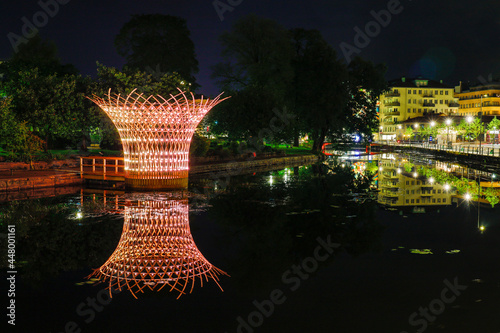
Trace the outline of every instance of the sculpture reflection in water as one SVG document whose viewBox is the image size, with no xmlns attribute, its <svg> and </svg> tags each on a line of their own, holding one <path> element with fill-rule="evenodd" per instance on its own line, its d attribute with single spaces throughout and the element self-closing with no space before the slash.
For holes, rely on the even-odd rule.
<svg viewBox="0 0 500 333">
<path fill-rule="evenodd" d="M 109 290 L 116 289 L 121 290 L 128 289 L 136 299 L 138 293 L 142 293 L 146 290 L 160 291 L 165 288 L 172 292 L 179 292 L 178 298 L 184 294 L 192 292 L 198 280 L 202 287 L 203 283 L 212 280 L 222 289 L 218 281 L 221 275 L 229 275 L 214 266 L 201 254 L 192 237 L 189 226 L 189 215 L 188 198 L 181 193 L 170 193 L 167 198 L 154 198 L 135 195 L 133 200 L 127 199 L 124 206 L 124 224 L 121 238 L 117 247 L 108 260 L 88 278 L 95 277 L 102 281 L 109 281 Z"/>
</svg>

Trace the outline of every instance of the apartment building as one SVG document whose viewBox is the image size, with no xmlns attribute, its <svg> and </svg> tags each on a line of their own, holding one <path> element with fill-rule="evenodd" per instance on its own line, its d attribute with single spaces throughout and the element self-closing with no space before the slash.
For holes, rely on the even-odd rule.
<svg viewBox="0 0 500 333">
<path fill-rule="evenodd" d="M 500 115 L 500 83 L 488 83 L 490 84 L 475 86 L 465 90 L 462 90 L 462 86 L 458 87 L 458 91 L 455 95 L 459 102 L 458 114 L 464 116 L 489 116 Z"/>
<path fill-rule="evenodd" d="M 403 131 L 402 122 L 412 118 L 433 115 L 444 115 L 448 116 L 453 115 L 457 115 L 459 107 L 458 98 L 454 97 L 455 88 L 443 84 L 442 81 L 437 81 L 420 78 L 412 79 L 403 77 L 389 82 L 389 91 L 379 97 L 379 133 L 374 136 L 380 140 L 395 140 L 397 132 Z"/>
</svg>

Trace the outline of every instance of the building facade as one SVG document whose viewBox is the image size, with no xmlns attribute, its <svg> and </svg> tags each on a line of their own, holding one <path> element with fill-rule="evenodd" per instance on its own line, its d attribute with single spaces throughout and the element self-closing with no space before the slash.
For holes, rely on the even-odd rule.
<svg viewBox="0 0 500 333">
<path fill-rule="evenodd" d="M 459 87 L 459 91 L 455 94 L 459 101 L 459 107 L 458 114 L 464 116 L 479 116 L 484 115 L 489 116 L 500 115 L 500 83 L 489 83 L 491 84 L 476 86 L 462 91 L 462 87 Z"/>
<path fill-rule="evenodd" d="M 412 118 L 433 115 L 457 115 L 459 107 L 458 98 L 454 97 L 455 89 L 442 83 L 442 81 L 437 81 L 419 78 L 413 79 L 403 77 L 389 82 L 389 91 L 379 97 L 379 127 L 378 140 L 395 140 L 398 132 L 403 130 L 402 122 Z"/>
</svg>

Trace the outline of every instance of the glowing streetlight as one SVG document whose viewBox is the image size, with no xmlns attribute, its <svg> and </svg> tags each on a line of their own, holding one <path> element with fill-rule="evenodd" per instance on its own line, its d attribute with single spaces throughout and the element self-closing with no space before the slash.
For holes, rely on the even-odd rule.
<svg viewBox="0 0 500 333">
<path fill-rule="evenodd" d="M 435 181 L 433 177 L 430 177 L 429 179 L 429 183 L 431 184 L 435 183 L 433 182 Z"/>
<path fill-rule="evenodd" d="M 464 197 L 467 201 L 470 201 L 472 197 L 471 196 L 469 193 L 466 193 Z"/>
<path fill-rule="evenodd" d="M 449 143 L 449 133 L 450 125 L 452 124 L 452 120 L 449 118 L 447 118 L 445 122 L 447 126 L 447 143 L 449 146 L 450 141 Z"/>
<path fill-rule="evenodd" d="M 450 185 L 449 184 L 445 184 L 444 187 L 445 190 L 448 191 L 450 190 Z"/>
<path fill-rule="evenodd" d="M 418 175 L 415 171 L 413 174 L 414 178 L 417 178 L 418 176 Z"/>
<path fill-rule="evenodd" d="M 486 94 L 485 95 L 481 95 L 481 103 L 480 108 L 481 106 L 481 111 L 479 113 L 480 125 L 479 142 L 479 153 L 481 153 L 481 148 L 482 134 L 483 126 L 482 122 L 483 106 L 483 96 L 485 97 L 489 97 Z"/>
<path fill-rule="evenodd" d="M 467 123 L 469 124 L 468 126 L 469 142 L 470 140 L 470 124 L 473 122 L 474 118 L 472 116 L 468 116 L 466 119 Z"/>
</svg>

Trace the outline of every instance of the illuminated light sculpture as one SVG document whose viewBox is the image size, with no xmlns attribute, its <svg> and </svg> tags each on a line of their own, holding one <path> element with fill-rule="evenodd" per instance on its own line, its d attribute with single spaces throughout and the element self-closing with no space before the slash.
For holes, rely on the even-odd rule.
<svg viewBox="0 0 500 333">
<path fill-rule="evenodd" d="M 126 97 L 116 94 L 112 95 L 110 90 L 106 99 L 95 96 L 91 100 L 99 106 L 109 117 L 116 127 L 120 136 L 124 151 L 125 181 L 127 188 L 143 190 L 152 189 L 167 189 L 186 188 L 188 183 L 189 151 L 192 137 L 196 128 L 205 115 L 216 105 L 225 99 L 221 99 L 222 94 L 213 99 L 201 97 L 197 99 L 191 92 L 189 97 L 179 89 L 180 93 L 167 99 L 159 95 L 146 96 L 133 91 Z"/>
<path fill-rule="evenodd" d="M 202 287 L 204 281 L 214 280 L 222 291 L 219 281 L 219 276 L 228 274 L 214 266 L 207 261 L 198 249 L 192 237 L 189 226 L 188 207 L 188 199 L 183 197 L 164 200 L 140 200 L 135 203 L 128 202 L 125 206 L 124 213 L 125 219 L 121 238 L 117 247 L 108 260 L 99 268 L 94 271 L 88 278 L 95 277 L 102 281 L 109 281 L 109 291 L 112 298 L 112 290 L 128 289 L 136 299 L 136 294 L 145 290 L 159 291 L 165 288 L 179 293 L 178 298 L 188 292 L 192 292 L 198 279 Z"/>
</svg>

